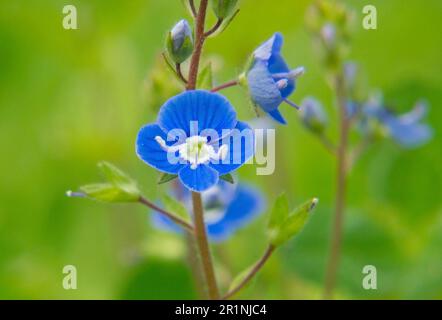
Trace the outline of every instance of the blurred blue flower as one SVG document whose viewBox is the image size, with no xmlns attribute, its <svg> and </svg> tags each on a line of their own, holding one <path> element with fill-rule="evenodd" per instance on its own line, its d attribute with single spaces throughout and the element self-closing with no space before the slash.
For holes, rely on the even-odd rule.
<svg viewBox="0 0 442 320">
<path fill-rule="evenodd" d="M 322 104 L 316 99 L 312 97 L 306 97 L 301 104 L 301 119 L 303 123 L 306 127 L 314 132 L 318 133 L 322 133 L 326 127 L 327 123 L 327 115 Z"/>
<path fill-rule="evenodd" d="M 411 148 L 421 146 L 432 138 L 432 130 L 430 126 L 421 122 L 427 113 L 427 105 L 422 102 L 418 102 L 412 110 L 407 113 L 400 115 L 396 115 L 390 110 L 379 103 L 369 103 L 364 107 L 364 112 L 367 116 L 375 119 L 381 123 L 387 130 L 389 135 L 398 143 L 405 148 Z"/>
<path fill-rule="evenodd" d="M 230 184 L 221 180 L 217 185 L 202 193 L 202 199 L 205 212 L 205 219 L 207 228 L 208 236 L 211 241 L 218 242 L 226 240 L 229 237 L 238 229 L 246 225 L 264 211 L 265 207 L 265 203 L 263 195 L 258 190 L 251 186 L 243 184 Z M 181 227 L 176 224 L 166 216 L 156 213 L 151 216 L 155 226 L 162 229 L 177 232 L 182 232 Z M 191 195 L 180 183 L 177 183 L 173 192 L 173 196 L 178 197 L 184 202 L 189 212 L 192 212 Z"/>
<path fill-rule="evenodd" d="M 171 174 L 177 174 L 181 182 L 191 191 L 202 192 L 217 184 L 220 176 L 234 171 L 246 162 L 254 154 L 254 145 L 253 132 L 247 124 L 236 120 L 236 113 L 227 99 L 220 95 L 201 90 L 187 91 L 169 99 L 161 108 L 156 123 L 146 125 L 139 131 L 136 142 L 136 153 L 143 161 L 160 171 Z"/>
<path fill-rule="evenodd" d="M 270 115 L 274 119 L 283 125 L 287 123 L 277 108 L 283 101 L 298 109 L 298 107 L 287 99 L 294 91 L 296 87 L 295 79 L 304 73 L 304 68 L 300 67 L 293 70 L 290 70 L 285 61 L 281 55 L 281 50 L 283 42 L 283 36 L 279 33 L 275 33 L 272 37 L 255 50 L 252 57 L 252 61 L 249 69 L 246 74 L 248 86 L 252 101 Z"/>
</svg>

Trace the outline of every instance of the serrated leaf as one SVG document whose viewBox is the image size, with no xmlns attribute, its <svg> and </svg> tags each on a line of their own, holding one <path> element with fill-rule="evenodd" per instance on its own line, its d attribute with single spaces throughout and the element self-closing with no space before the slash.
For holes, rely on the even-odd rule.
<svg viewBox="0 0 442 320">
<path fill-rule="evenodd" d="M 170 196 L 166 194 L 165 193 L 162 197 L 162 201 L 164 206 L 167 211 L 183 219 L 187 222 L 189 222 L 189 215 L 185 206 L 181 202 Z"/>
<path fill-rule="evenodd" d="M 220 179 L 221 179 L 232 184 L 234 184 L 234 179 L 232 175 L 230 174 L 226 174 L 221 176 L 220 175 Z"/>
<path fill-rule="evenodd" d="M 171 181 L 177 178 L 178 176 L 178 175 L 166 173 L 163 173 L 160 178 L 158 182 L 158 184 L 163 184 Z"/>
<path fill-rule="evenodd" d="M 202 89 L 209 90 L 213 88 L 213 77 L 212 64 L 209 62 L 201 71 L 199 74 L 197 81 L 197 87 L 198 89 Z"/>
<path fill-rule="evenodd" d="M 278 226 L 273 229 L 273 232 L 270 233 L 270 241 L 272 245 L 277 246 L 281 245 L 290 239 L 296 236 L 304 227 L 308 220 L 310 216 L 310 212 L 314 209 L 318 201 L 315 197 L 314 199 L 308 201 L 291 212 L 285 220 Z"/>
</svg>

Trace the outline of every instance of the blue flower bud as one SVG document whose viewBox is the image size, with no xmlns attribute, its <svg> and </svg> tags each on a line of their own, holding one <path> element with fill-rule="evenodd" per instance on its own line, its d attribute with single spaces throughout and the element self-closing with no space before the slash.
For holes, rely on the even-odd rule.
<svg viewBox="0 0 442 320">
<path fill-rule="evenodd" d="M 176 24 L 169 33 L 166 41 L 168 53 L 175 63 L 181 63 L 190 57 L 192 53 L 194 48 L 194 44 L 191 27 L 187 21 L 183 19 Z"/>
<path fill-rule="evenodd" d="M 301 107 L 301 118 L 303 123 L 307 128 L 316 133 L 322 133 L 327 125 L 327 117 L 323 107 L 321 103 L 312 97 L 308 97 L 303 100 Z"/>
<path fill-rule="evenodd" d="M 223 20 L 228 17 L 232 14 L 238 2 L 238 0 L 212 0 L 211 2 L 213 11 L 218 19 L 223 19 Z"/>
</svg>

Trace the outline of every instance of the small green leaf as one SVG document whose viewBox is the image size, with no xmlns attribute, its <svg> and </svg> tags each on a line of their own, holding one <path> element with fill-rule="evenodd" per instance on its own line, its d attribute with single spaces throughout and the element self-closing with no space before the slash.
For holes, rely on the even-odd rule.
<svg viewBox="0 0 442 320">
<path fill-rule="evenodd" d="M 211 2 L 213 11 L 216 17 L 220 19 L 224 19 L 230 16 L 233 12 L 238 2 L 238 0 L 212 0 Z"/>
<path fill-rule="evenodd" d="M 289 212 L 289 208 L 288 201 L 287 197 L 285 193 L 283 193 L 277 197 L 273 206 L 268 224 L 268 228 L 271 233 L 273 229 L 278 229 L 288 216 Z"/>
<path fill-rule="evenodd" d="M 166 194 L 165 193 L 162 197 L 162 201 L 164 206 L 167 211 L 183 219 L 187 222 L 189 222 L 189 215 L 186 208 L 185 207 L 181 202 L 170 196 Z"/>
<path fill-rule="evenodd" d="M 226 174 L 221 176 L 220 175 L 220 179 L 221 179 L 232 184 L 234 184 L 234 179 L 232 175 L 230 174 Z"/>
<path fill-rule="evenodd" d="M 138 201 L 140 195 L 131 194 L 133 193 L 128 193 L 113 184 L 109 183 L 99 183 L 95 184 L 91 184 L 80 187 L 80 189 L 86 196 L 90 198 L 98 201 L 109 202 L 133 202 Z"/>
<path fill-rule="evenodd" d="M 160 178 L 158 182 L 158 184 L 163 184 L 171 181 L 177 178 L 178 176 L 178 175 L 166 173 L 163 173 Z"/>
<path fill-rule="evenodd" d="M 101 161 L 103 162 L 98 163 L 99 170 L 102 172 L 106 179 L 110 182 L 118 185 L 129 184 L 133 184 L 134 182 L 132 179 L 119 169 L 117 167 L 110 163 L 105 161 Z"/>
<path fill-rule="evenodd" d="M 209 90 L 213 88 L 213 77 L 212 64 L 209 62 L 201 71 L 199 74 L 197 81 L 197 88 L 202 89 Z"/>
<path fill-rule="evenodd" d="M 314 209 L 318 201 L 319 200 L 315 198 L 311 200 L 306 202 L 302 205 L 291 212 L 284 220 L 279 226 L 275 226 L 274 228 L 269 230 L 270 232 L 270 240 L 271 244 L 275 246 L 279 246 L 298 234 L 303 228 L 307 222 L 310 216 L 310 212 Z"/>
<path fill-rule="evenodd" d="M 107 162 L 100 162 L 98 166 L 108 182 L 91 184 L 80 187 L 81 193 L 72 192 L 68 192 L 68 196 L 85 196 L 99 201 L 108 202 L 134 202 L 138 201 L 141 194 L 137 186 L 136 182 L 122 171 L 113 165 Z"/>
</svg>

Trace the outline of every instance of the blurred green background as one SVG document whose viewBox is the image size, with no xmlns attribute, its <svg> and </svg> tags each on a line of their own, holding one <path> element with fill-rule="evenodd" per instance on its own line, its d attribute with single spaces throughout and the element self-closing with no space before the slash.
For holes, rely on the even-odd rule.
<svg viewBox="0 0 442 320">
<path fill-rule="evenodd" d="M 60 1 L 56 0 L 1 1 L 0 20 L 0 139 L 2 149 L 0 191 L 0 298 L 41 299 L 139 299 L 192 298 L 196 296 L 189 270 L 185 263 L 185 246 L 181 237 L 158 231 L 151 227 L 147 211 L 137 205 L 109 205 L 65 197 L 65 191 L 100 179 L 95 164 L 101 160 L 111 161 L 138 179 L 149 198 L 156 199 L 158 173 L 137 159 L 134 150 L 135 136 L 142 125 L 155 119 L 154 107 L 160 107 L 151 94 L 149 76 L 163 46 L 165 33 L 186 13 L 180 1 L 133 0 L 129 1 L 91 0 Z M 388 100 L 401 111 L 409 110 L 417 98 L 425 97 L 431 106 L 428 120 L 435 131 L 432 141 L 419 149 L 404 151 L 390 141 L 375 144 L 357 165 L 350 178 L 341 267 L 339 271 L 338 296 L 344 298 L 413 298 L 442 298 L 442 149 L 440 131 L 442 120 L 442 44 L 440 33 L 442 26 L 442 1 L 360 0 L 347 2 L 356 10 L 360 22 L 363 5 L 372 4 L 378 8 L 378 30 L 366 31 L 358 23 L 350 59 L 361 62 L 372 87 L 382 88 Z M 297 113 L 287 106 L 283 111 L 290 125 L 277 128 L 277 168 L 273 176 L 257 176 L 250 165 L 239 171 L 240 180 L 256 184 L 264 191 L 269 202 L 283 190 L 287 191 L 293 205 L 313 196 L 320 198 L 320 203 L 311 221 L 301 235 L 277 252 L 251 287 L 242 293 L 241 298 L 319 299 L 322 288 L 333 205 L 335 161 L 300 124 Z M 332 92 L 324 81 L 323 72 L 304 26 L 304 13 L 310 2 L 305 0 L 244 0 L 238 17 L 222 35 L 207 42 L 205 54 L 214 58 L 219 66 L 218 82 L 229 80 L 238 73 L 252 50 L 277 30 L 285 35 L 284 53 L 292 66 L 304 65 L 308 72 L 300 81 L 292 100 L 299 102 L 307 95 L 315 95 L 325 103 L 331 115 L 330 135 L 336 131 Z M 255 261 L 265 248 L 264 228 L 266 219 L 265 215 L 224 243 L 213 247 L 220 282 L 224 288 L 231 278 Z M 238 110 L 241 119 L 249 119 L 254 115 L 241 88 L 232 88 L 225 93 Z M 378 274 L 378 290 L 366 291 L 361 286 L 363 265 L 376 265 Z M 63 265 L 76 265 L 78 272 L 78 289 L 66 291 L 62 288 Z M 65 4 L 74 4 L 78 11 L 78 30 L 64 30 L 62 9 Z"/>
</svg>

